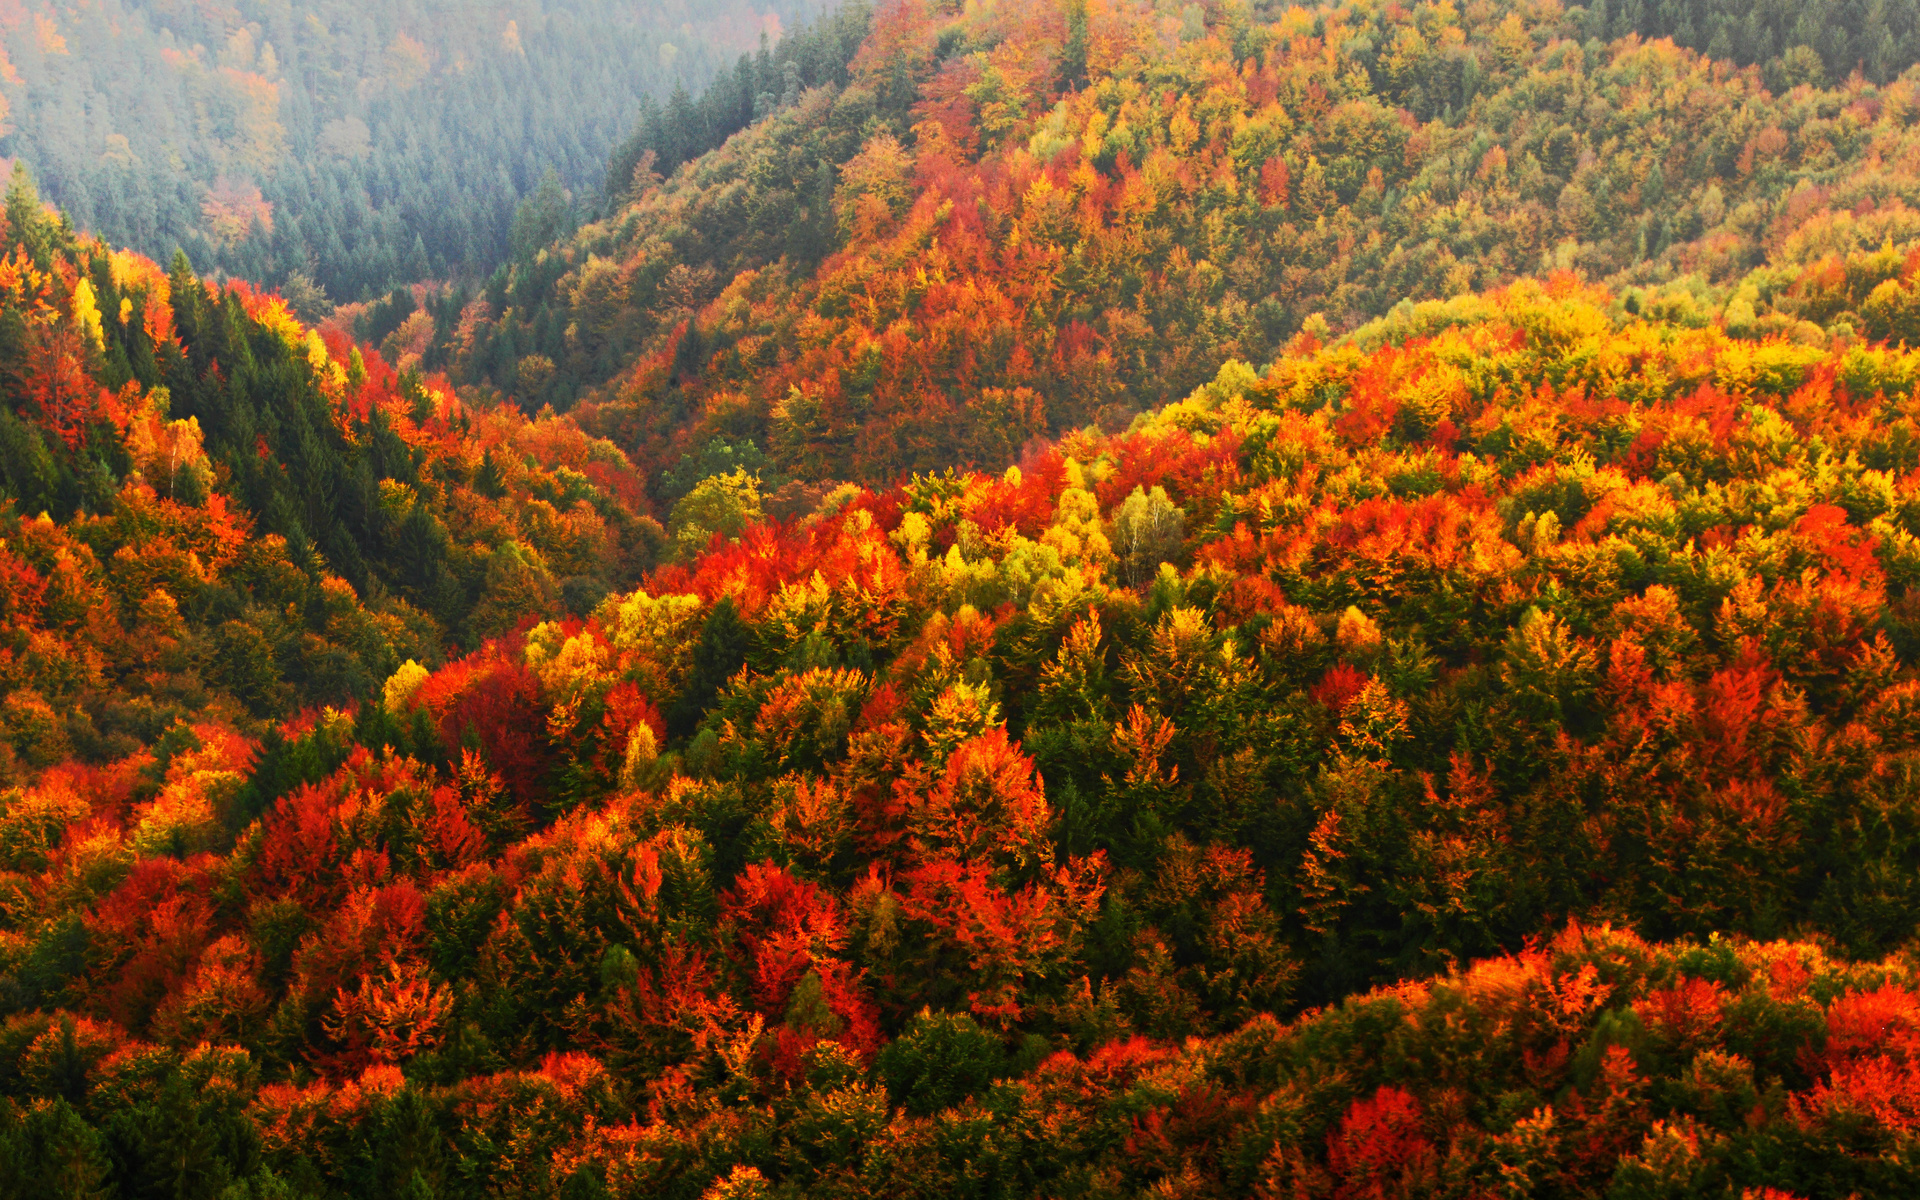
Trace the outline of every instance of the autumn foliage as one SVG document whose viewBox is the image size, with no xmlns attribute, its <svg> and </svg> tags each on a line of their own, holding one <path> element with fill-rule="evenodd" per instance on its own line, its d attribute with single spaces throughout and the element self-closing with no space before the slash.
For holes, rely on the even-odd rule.
<svg viewBox="0 0 1920 1200">
<path fill-rule="evenodd" d="M 637 454 L 653 432 L 493 404 L 298 322 L 276 296 L 106 251 L 14 194 L 0 280 L 0 361 L 17 381 L 0 432 L 0 1180 L 20 1194 L 682 1196 L 1869 1196 L 1920 1189 L 1920 600 L 1920 354 L 1878 326 L 1915 275 L 1904 256 L 1851 251 L 1786 268 L 1751 316 L 1555 273 L 1288 340 L 1263 368 L 1218 360 L 1180 397 L 1126 422 L 1019 425 L 1033 398 L 982 378 L 966 392 L 1008 430 L 988 472 L 945 461 L 868 487 L 808 477 L 778 491 L 731 461 L 697 480 L 657 523 Z M 943 155 L 1040 133 L 1011 97 L 1078 37 L 1088 80 L 1051 78 L 1069 112 L 1112 79 L 1124 41 L 1098 6 L 931 72 L 936 16 L 907 5 L 884 19 L 858 66 L 874 89 L 917 86 Z M 917 218 L 890 181 L 898 156 L 873 145 L 836 216 L 873 256 Z M 1299 203 L 1312 174 L 1260 165 L 1263 203 Z M 1275 104 L 1281 87 L 1248 57 L 1232 84 Z M 830 413 L 814 432 L 855 454 L 868 436 Z M 1342 50 L 1292 16 L 1294 56 Z M 1450 9 L 1389 17 L 1443 37 Z M 1221 38 L 1194 9 L 1198 60 Z"/>
<path fill-rule="evenodd" d="M 1606 293 L 1564 278 L 1423 308 L 1331 347 L 1301 345 L 1261 373 L 1238 365 L 1123 434 L 1076 433 L 1000 474 L 921 474 L 882 492 L 845 488 L 799 519 L 754 521 L 570 616 L 552 600 L 476 646 L 398 665 L 364 700 L 270 718 L 216 711 L 119 755 L 76 742 L 48 690 L 7 699 L 17 784 L 6 805 L 8 1082 L 18 1129 L 57 1102 L 111 1146 L 145 1146 L 126 1123 L 163 1092 L 242 1139 L 207 1168 L 291 1187 L 346 1187 L 403 1143 L 424 1187 L 684 1192 L 871 1188 L 905 1170 L 1021 1190 L 1210 1188 L 1243 1195 L 1403 1196 L 1453 1185 L 1473 1194 L 1782 1187 L 1799 1197 L 1903 1188 L 1920 1109 L 1904 766 L 1914 753 L 1912 457 L 1910 352 L 1862 342 L 1755 341 L 1623 313 Z M 26 665 L 40 636 L 98 648 L 93 688 L 113 687 L 128 642 L 158 670 L 193 626 L 175 595 L 255 552 L 217 479 L 192 506 L 125 485 L 184 541 L 111 543 L 120 571 L 98 576 L 48 550 L 105 517 L 16 519 L 3 577 Z M 1438 394 L 1445 418 L 1410 430 L 1400 414 Z M 64 588 L 103 595 L 94 610 L 59 608 Z M 520 436 L 574 438 L 563 420 Z"/>
</svg>

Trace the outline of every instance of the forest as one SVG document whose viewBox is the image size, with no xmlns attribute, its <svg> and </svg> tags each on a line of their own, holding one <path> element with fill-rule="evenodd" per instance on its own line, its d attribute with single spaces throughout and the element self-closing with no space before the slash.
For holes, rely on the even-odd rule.
<svg viewBox="0 0 1920 1200">
<path fill-rule="evenodd" d="M 1027 441 L 1095 422 L 1110 430 L 1197 387 L 1228 357 L 1264 364 L 1302 330 L 1342 335 L 1396 307 L 1571 269 L 1623 292 L 1653 288 L 1717 313 L 1743 285 L 1763 317 L 1780 282 L 1818 259 L 1914 238 L 1914 173 L 1890 167 L 1914 153 L 1910 82 L 1861 71 L 1849 45 L 1817 54 L 1804 45 L 1757 60 L 1709 59 L 1600 20 L 1600 10 L 1516 3 L 1342 4 L 1277 13 L 1269 25 L 1242 8 L 1075 4 L 888 7 L 848 71 L 677 172 L 666 148 L 622 208 L 584 226 L 542 264 L 508 264 L 477 294 L 460 293 L 389 348 L 536 409 L 549 402 L 639 453 L 661 504 L 695 481 L 673 468 L 683 460 L 874 483 L 959 462 L 1002 465 Z M 685 122 L 658 121 L 647 148 L 697 144 L 705 127 L 689 109 Z M 1914 9 L 1887 5 L 1882 24 L 1920 56 Z M 1688 27 L 1727 40 L 1706 5 L 1691 5 Z M 1761 55 L 1799 27 L 1778 22 L 1754 42 Z"/>
<path fill-rule="evenodd" d="M 584 213 L 593 210 L 608 156 L 626 137 L 642 102 L 706 80 L 813 14 L 809 4 L 776 0 L 763 9 L 740 0 L 702 5 L 656 0 L 637 5 L 593 0 L 409 0 L 371 5 L 342 0 L 188 4 L 180 0 L 12 1 L 0 7 L 0 153 L 29 165 L 43 191 L 86 230 L 164 262 L 183 247 L 196 268 L 278 287 L 313 320 L 332 302 L 357 302 L 415 282 L 486 274 L 510 255 L 513 216 L 550 170 Z"/>
<path fill-rule="evenodd" d="M 932 1197 L 1720 1197 L 1813 1200 L 1920 1193 L 1920 230 L 1910 10 L 1804 6 L 1345 3 L 1287 9 L 903 2 L 830 14 L 638 114 L 609 150 L 602 217 L 573 229 L 559 182 L 536 183 L 505 263 L 471 291 L 449 278 L 326 315 L 266 281 L 118 245 L 13 172 L 0 221 L 0 1195 L 215 1200 Z"/>
</svg>

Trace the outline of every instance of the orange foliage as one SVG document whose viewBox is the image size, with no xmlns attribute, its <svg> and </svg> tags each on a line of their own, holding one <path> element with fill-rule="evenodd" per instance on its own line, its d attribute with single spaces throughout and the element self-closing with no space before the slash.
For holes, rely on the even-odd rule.
<svg viewBox="0 0 1920 1200">
<path fill-rule="evenodd" d="M 1435 1147 L 1424 1131 L 1424 1115 L 1417 1099 L 1404 1089 L 1383 1085 L 1371 1096 L 1354 1101 L 1343 1116 L 1337 1131 L 1328 1136 L 1328 1165 L 1335 1178 L 1335 1197 L 1373 1200 L 1402 1195 L 1429 1185 L 1439 1167 Z"/>
<path fill-rule="evenodd" d="M 913 850 L 924 859 L 990 864 L 998 870 L 1020 873 L 1051 858 L 1048 842 L 1052 814 L 1031 759 L 1010 743 L 1002 727 L 961 743 L 948 757 L 942 775 L 924 795 L 903 795 Z"/>
</svg>

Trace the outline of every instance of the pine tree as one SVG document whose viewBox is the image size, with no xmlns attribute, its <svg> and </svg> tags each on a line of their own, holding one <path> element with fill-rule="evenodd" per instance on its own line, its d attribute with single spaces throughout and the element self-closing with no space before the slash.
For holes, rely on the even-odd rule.
<svg viewBox="0 0 1920 1200">
<path fill-rule="evenodd" d="M 218 1138 L 185 1080 L 177 1073 L 170 1073 L 153 1100 L 114 1112 L 105 1131 L 115 1164 L 114 1175 L 121 1195 L 160 1200 L 216 1200 L 231 1180 L 231 1168 L 221 1155 Z"/>
<path fill-rule="evenodd" d="M 731 598 L 722 596 L 704 621 L 687 680 L 667 716 L 669 734 L 676 737 L 691 734 L 726 682 L 745 664 L 750 644 L 750 634 Z"/>
<path fill-rule="evenodd" d="M 73 1110 L 65 1099 L 53 1099 L 22 1108 L 9 1101 L 0 1101 L 0 1194 L 21 1197 L 44 1197 L 48 1200 L 104 1200 L 115 1193 L 108 1187 L 111 1165 L 104 1139 Z"/>
</svg>

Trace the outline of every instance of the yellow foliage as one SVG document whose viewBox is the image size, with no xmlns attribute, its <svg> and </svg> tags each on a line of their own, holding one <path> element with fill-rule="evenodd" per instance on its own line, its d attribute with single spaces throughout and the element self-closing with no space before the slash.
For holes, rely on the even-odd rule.
<svg viewBox="0 0 1920 1200">
<path fill-rule="evenodd" d="M 687 671 L 704 611 L 698 595 L 673 594 L 656 597 L 640 589 L 626 596 L 611 596 L 602 602 L 595 614 L 617 656 L 619 674 L 636 682 L 645 693 L 658 701 L 677 693 Z"/>
<path fill-rule="evenodd" d="M 527 634 L 526 663 L 541 683 L 543 692 L 550 698 L 577 699 L 587 692 L 612 679 L 611 656 L 608 647 L 591 633 L 583 632 L 567 638 L 562 626 L 555 622 L 543 622 Z"/>
<path fill-rule="evenodd" d="M 955 747 L 999 724 L 1001 711 L 988 686 L 960 681 L 949 686 L 934 699 L 927 712 L 924 735 L 932 759 L 941 760 Z"/>
<path fill-rule="evenodd" d="M 101 315 L 97 305 L 96 295 L 90 281 L 83 276 L 76 281 L 72 295 L 72 314 L 75 325 L 88 345 L 96 351 L 104 349 L 104 336 Z"/>
<path fill-rule="evenodd" d="M 385 683 L 383 689 L 383 705 L 389 713 L 397 717 L 405 716 L 413 696 L 430 675 L 428 669 L 412 659 L 407 659 Z"/>
<path fill-rule="evenodd" d="M 44 869 L 52 853 L 60 844 L 70 826 L 89 816 L 90 807 L 86 799 L 62 784 L 49 784 L 0 794 L 0 870 L 36 872 Z"/>
<path fill-rule="evenodd" d="M 1367 655 L 1380 648 L 1384 639 L 1378 623 L 1356 606 L 1349 606 L 1340 616 L 1336 631 L 1336 639 L 1342 650 L 1351 655 Z"/>
<path fill-rule="evenodd" d="M 1054 519 L 1041 538 L 1041 544 L 1053 548 L 1067 564 L 1084 562 L 1105 565 L 1113 560 L 1112 547 L 1103 529 L 1098 501 L 1093 492 L 1087 487 L 1083 469 L 1077 461 L 1069 459 L 1066 465 L 1066 484 L 1057 503 Z"/>
</svg>

